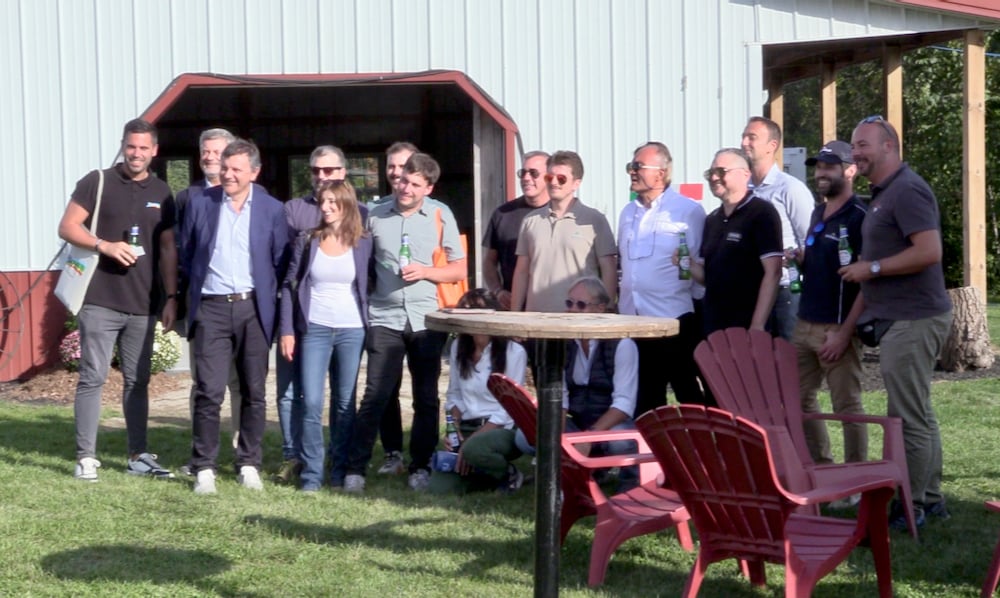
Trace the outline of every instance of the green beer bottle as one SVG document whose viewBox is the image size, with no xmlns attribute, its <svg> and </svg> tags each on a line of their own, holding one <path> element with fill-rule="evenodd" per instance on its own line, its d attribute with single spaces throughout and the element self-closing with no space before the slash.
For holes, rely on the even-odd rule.
<svg viewBox="0 0 1000 598">
<path fill-rule="evenodd" d="M 839 226 L 839 232 L 838 255 L 840 266 L 848 266 L 852 261 L 853 254 L 849 243 L 847 227 L 843 224 Z"/>
<path fill-rule="evenodd" d="M 678 266 L 679 270 L 678 275 L 679 280 L 691 280 L 691 262 L 690 251 L 686 241 L 686 232 L 680 232 L 680 237 L 678 249 Z"/>
</svg>

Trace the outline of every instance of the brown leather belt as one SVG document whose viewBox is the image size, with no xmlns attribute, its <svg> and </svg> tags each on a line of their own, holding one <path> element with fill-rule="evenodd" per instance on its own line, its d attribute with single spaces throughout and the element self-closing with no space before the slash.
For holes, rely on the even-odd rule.
<svg viewBox="0 0 1000 598">
<path fill-rule="evenodd" d="M 213 295 L 203 294 L 201 297 L 202 301 L 222 302 L 233 303 L 253 299 L 255 296 L 255 290 L 245 291 L 246 292 L 222 295 Z"/>
</svg>

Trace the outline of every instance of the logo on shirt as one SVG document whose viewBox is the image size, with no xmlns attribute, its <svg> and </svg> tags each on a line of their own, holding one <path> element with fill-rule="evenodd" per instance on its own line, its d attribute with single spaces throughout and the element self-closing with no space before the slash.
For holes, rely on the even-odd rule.
<svg viewBox="0 0 1000 598">
<path fill-rule="evenodd" d="M 157 202 L 147 202 L 145 206 L 147 208 L 152 208 L 159 209 L 161 208 L 161 204 Z"/>
<path fill-rule="evenodd" d="M 740 243 L 742 239 L 742 233 L 737 231 L 733 231 L 728 233 L 726 239 L 727 242 Z"/>
</svg>

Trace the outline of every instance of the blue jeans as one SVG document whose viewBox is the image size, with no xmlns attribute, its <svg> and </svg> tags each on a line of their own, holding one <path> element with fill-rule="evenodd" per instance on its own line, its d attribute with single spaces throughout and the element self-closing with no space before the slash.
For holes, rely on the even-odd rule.
<svg viewBox="0 0 1000 598">
<path fill-rule="evenodd" d="M 365 336 L 364 328 L 332 328 L 309 322 L 308 331 L 301 337 L 301 348 L 298 352 L 301 365 L 302 411 L 298 457 L 303 466 L 300 476 L 303 489 L 316 489 L 322 484 L 324 459 L 323 426 L 322 417 L 325 401 L 324 384 L 327 371 L 330 376 L 330 481 L 332 485 L 342 485 L 346 473 L 347 455 L 352 439 L 355 416 L 356 386 Z"/>
<path fill-rule="evenodd" d="M 788 287 L 782 286 L 778 290 L 768 325 L 768 329 L 773 336 L 782 338 L 791 342 L 793 336 L 798 313 L 801 294 L 791 292 Z"/>
<path fill-rule="evenodd" d="M 300 435 L 299 426 L 301 419 L 301 387 L 298 372 L 299 351 L 290 363 L 278 352 L 275 359 L 276 377 L 276 397 L 279 425 L 282 436 L 282 455 L 284 460 L 296 459 L 296 449 Z"/>
</svg>

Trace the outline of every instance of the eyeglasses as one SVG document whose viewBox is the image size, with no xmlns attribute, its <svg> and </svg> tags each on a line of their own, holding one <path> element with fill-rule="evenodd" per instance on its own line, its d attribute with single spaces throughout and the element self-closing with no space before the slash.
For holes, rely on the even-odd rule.
<svg viewBox="0 0 1000 598">
<path fill-rule="evenodd" d="M 730 168 L 716 167 L 714 168 L 710 168 L 704 171 L 703 175 L 706 180 L 710 180 L 713 176 L 720 179 L 724 178 L 727 173 L 731 171 L 738 170 L 748 170 L 745 168 L 740 167 L 736 168 Z"/>
<path fill-rule="evenodd" d="M 537 179 L 541 176 L 541 172 L 536 169 L 521 169 L 516 172 L 518 178 L 524 178 L 526 175 L 533 179 Z"/>
<path fill-rule="evenodd" d="M 313 175 L 318 177 L 321 172 L 324 175 L 329 176 L 338 171 L 346 169 L 342 166 L 330 167 L 318 167 L 314 166 L 309 168 Z"/>
<path fill-rule="evenodd" d="M 633 172 L 638 172 L 639 170 L 646 169 L 663 170 L 663 168 L 658 166 L 652 165 L 647 165 L 637 161 L 627 162 L 625 166 L 626 173 L 630 174 Z"/>
<path fill-rule="evenodd" d="M 881 122 L 885 122 L 884 116 L 880 115 L 871 115 L 861 120 L 859 124 L 868 124 Z"/>
<path fill-rule="evenodd" d="M 544 179 L 546 183 L 550 183 L 555 179 L 559 185 L 565 185 L 568 180 L 568 176 L 561 174 L 556 175 L 550 174 L 545 174 Z"/>
<path fill-rule="evenodd" d="M 807 237 L 806 242 L 806 246 L 809 247 L 814 246 L 817 236 L 821 234 L 825 228 L 825 222 L 821 221 L 815 225 L 811 232 Z"/>
<path fill-rule="evenodd" d="M 583 302 L 585 301 L 566 299 L 565 304 L 567 309 L 571 309 L 575 306 L 579 310 L 583 310 L 590 306 L 598 306 L 603 305 L 603 303 L 597 302 Z"/>
</svg>

